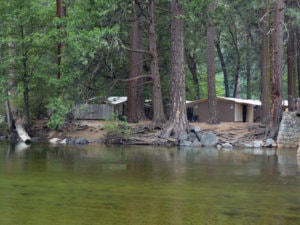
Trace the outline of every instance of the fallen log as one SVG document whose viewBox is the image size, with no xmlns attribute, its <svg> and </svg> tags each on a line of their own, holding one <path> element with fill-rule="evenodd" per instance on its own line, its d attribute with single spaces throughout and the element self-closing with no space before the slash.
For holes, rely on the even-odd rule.
<svg viewBox="0 0 300 225">
<path fill-rule="evenodd" d="M 15 123 L 17 133 L 19 137 L 25 144 L 29 145 L 31 142 L 31 138 L 26 131 L 23 124 L 23 120 L 22 119 L 18 119 Z"/>
</svg>

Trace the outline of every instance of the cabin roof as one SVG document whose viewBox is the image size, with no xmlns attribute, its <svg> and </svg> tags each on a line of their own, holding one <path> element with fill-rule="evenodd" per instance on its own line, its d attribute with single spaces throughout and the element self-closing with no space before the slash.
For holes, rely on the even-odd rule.
<svg viewBox="0 0 300 225">
<path fill-rule="evenodd" d="M 217 101 L 228 102 L 232 102 L 242 104 L 258 106 L 261 106 L 261 101 L 256 99 L 242 99 L 238 98 L 226 97 L 217 96 Z M 189 105 L 193 105 L 198 103 L 202 103 L 208 101 L 208 98 L 203 98 L 205 99 L 201 99 L 192 101 L 186 101 L 186 104 Z M 288 105 L 288 101 L 287 100 L 283 100 L 283 106 L 287 106 Z"/>
<path fill-rule="evenodd" d="M 241 104 L 254 105 L 261 105 L 261 101 L 259 100 L 247 99 L 243 99 L 235 98 L 225 97 L 217 96 L 217 101 L 228 102 L 232 102 Z M 205 99 L 201 99 L 193 101 L 187 101 L 187 105 L 193 105 L 199 103 L 207 102 L 208 100 L 208 98 L 203 98 Z"/>
<path fill-rule="evenodd" d="M 127 97 L 125 96 L 110 96 L 112 97 L 108 97 L 106 101 L 108 103 L 114 105 L 125 103 L 127 101 Z"/>
</svg>

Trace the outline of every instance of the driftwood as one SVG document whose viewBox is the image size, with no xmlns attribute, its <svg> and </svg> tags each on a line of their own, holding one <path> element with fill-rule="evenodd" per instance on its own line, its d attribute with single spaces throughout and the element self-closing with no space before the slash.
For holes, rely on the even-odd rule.
<svg viewBox="0 0 300 225">
<path fill-rule="evenodd" d="M 108 144 L 112 144 L 133 145 L 176 145 L 177 141 L 177 139 L 171 137 L 166 139 L 159 136 L 160 133 L 162 128 L 161 126 L 150 124 L 146 124 L 148 125 L 140 125 L 133 127 L 132 128 L 132 133 L 129 135 L 125 135 L 124 133 L 120 132 L 110 132 L 106 134 L 105 139 L 105 143 Z"/>
<path fill-rule="evenodd" d="M 26 131 L 24 127 L 23 121 L 22 119 L 18 119 L 15 123 L 17 133 L 19 137 L 24 143 L 29 144 L 31 143 L 31 138 Z"/>
</svg>

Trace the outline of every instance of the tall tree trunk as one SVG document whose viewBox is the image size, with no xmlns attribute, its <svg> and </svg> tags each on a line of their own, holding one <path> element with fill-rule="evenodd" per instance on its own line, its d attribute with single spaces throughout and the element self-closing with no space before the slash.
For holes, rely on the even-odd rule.
<svg viewBox="0 0 300 225">
<path fill-rule="evenodd" d="M 14 52 L 14 47 L 15 49 L 14 43 L 10 42 L 8 48 L 9 46 L 9 57 L 11 62 L 10 65 L 9 75 L 8 86 L 8 97 L 6 105 L 6 110 L 8 121 L 10 132 L 11 140 L 15 140 L 15 132 L 16 130 L 17 134 L 21 140 L 27 144 L 31 143 L 31 139 L 26 130 L 24 126 L 24 121 L 23 116 L 21 112 L 16 106 L 14 102 L 15 99 L 17 94 L 16 71 L 15 67 Z"/>
<path fill-rule="evenodd" d="M 28 83 L 29 83 L 28 64 L 27 60 L 28 58 L 28 52 L 24 44 L 25 39 L 24 28 L 25 27 L 21 26 L 21 32 L 22 46 L 23 56 L 22 60 L 23 66 L 23 75 L 22 79 L 24 88 L 23 94 L 24 102 L 24 125 L 27 127 L 29 124 L 30 113 L 29 108 L 29 88 Z"/>
<path fill-rule="evenodd" d="M 268 33 L 270 29 L 270 17 L 268 11 L 269 13 L 269 4 L 268 2 L 266 8 L 265 6 L 264 14 L 265 14 L 264 18 L 262 25 L 262 30 L 261 34 L 262 38 L 261 59 L 261 66 L 260 64 L 261 70 L 261 104 L 261 123 L 266 124 L 266 125 L 270 123 L 271 98 L 271 56 L 270 49 L 271 45 L 270 40 L 270 36 Z"/>
<path fill-rule="evenodd" d="M 199 81 L 197 73 L 197 62 L 196 62 L 194 57 L 191 53 L 187 53 L 186 56 L 187 60 L 187 64 L 190 71 L 192 75 L 194 83 L 193 81 L 193 83 L 195 87 L 196 91 L 196 98 L 199 99 L 201 98 L 200 92 Z"/>
<path fill-rule="evenodd" d="M 172 0 L 171 3 L 171 72 L 170 77 L 171 83 L 170 88 L 171 108 L 171 112 L 169 122 L 167 128 L 163 132 L 163 136 L 167 137 L 171 135 L 177 136 L 181 132 L 187 132 L 189 124 L 187 118 L 186 102 L 185 91 L 186 91 L 185 86 L 184 60 L 184 25 L 182 17 L 182 7 L 178 0 Z"/>
<path fill-rule="evenodd" d="M 297 54 L 297 70 L 298 86 L 298 97 L 300 97 L 300 25 L 299 27 L 298 25 L 296 35 L 297 45 L 296 52 L 297 50 L 296 56 Z"/>
<path fill-rule="evenodd" d="M 214 124 L 219 123 L 219 119 L 217 113 L 217 100 L 216 95 L 215 80 L 215 76 L 214 55 L 214 44 L 215 34 L 213 21 L 211 17 L 212 14 L 213 16 L 214 10 L 214 5 L 211 3 L 209 6 L 209 14 L 207 22 L 206 43 L 207 68 L 208 90 L 208 101 L 209 119 L 208 123 Z"/>
<path fill-rule="evenodd" d="M 61 75 L 61 69 L 62 55 L 64 44 L 60 41 L 57 45 L 57 79 L 60 79 Z M 66 16 L 66 8 L 67 7 L 63 6 L 63 0 L 56 0 L 56 4 L 57 16 L 59 19 Z M 60 23 L 57 27 L 58 31 L 58 32 L 61 36 L 62 27 Z M 59 39 L 61 38 L 60 36 Z"/>
<path fill-rule="evenodd" d="M 60 41 L 57 45 L 57 78 L 60 79 L 61 75 L 61 70 L 60 68 L 61 64 L 62 44 Z M 56 0 L 57 13 L 57 17 L 60 18 L 62 17 L 62 0 Z M 59 33 L 61 29 L 61 25 L 58 25 L 57 29 Z"/>
<path fill-rule="evenodd" d="M 295 42 L 294 35 L 294 30 L 295 29 L 291 28 L 289 30 L 289 38 L 287 46 L 287 59 L 288 79 L 288 110 L 290 111 L 294 111 L 295 107 L 296 89 L 295 80 L 296 82 L 295 75 L 295 47 L 294 40 Z"/>
<path fill-rule="evenodd" d="M 272 74 L 271 78 L 272 94 L 271 116 L 270 125 L 270 132 L 268 136 L 272 138 L 276 138 L 278 134 L 280 123 L 282 116 L 282 83 L 283 61 L 283 32 L 284 26 L 285 4 L 285 0 L 278 0 L 275 4 L 274 21 L 273 46 L 272 57 Z"/>
<path fill-rule="evenodd" d="M 233 45 L 235 52 L 235 66 L 234 77 L 234 81 L 233 96 L 234 98 L 239 96 L 240 83 L 240 66 L 241 62 L 239 49 L 238 46 L 237 33 L 236 28 L 235 26 L 233 31 L 232 28 L 232 26 L 229 26 L 229 31 L 231 35 L 232 40 L 234 47 Z"/>
<path fill-rule="evenodd" d="M 217 38 L 217 39 L 215 43 L 215 45 L 217 50 L 218 56 L 221 64 L 222 72 L 223 70 L 224 81 L 225 93 L 225 97 L 230 97 L 229 91 L 229 87 L 228 74 L 226 65 L 224 57 L 221 49 L 220 36 L 219 34 Z"/>
<path fill-rule="evenodd" d="M 138 120 L 143 120 L 147 119 L 146 117 L 145 110 L 145 106 L 144 89 L 144 85 L 145 79 L 141 78 L 137 80 L 137 112 Z M 143 42 L 143 32 L 142 27 L 140 19 L 139 22 L 137 32 L 138 41 L 137 45 L 138 49 L 144 49 Z M 137 74 L 139 75 L 143 74 L 143 65 L 144 61 L 143 56 L 142 54 L 138 54 L 137 57 Z"/>
<path fill-rule="evenodd" d="M 129 76 L 130 79 L 128 87 L 128 91 L 127 112 L 127 121 L 130 123 L 138 123 L 138 119 L 136 107 L 137 99 L 137 79 L 135 79 L 139 74 L 138 63 L 140 53 L 134 51 L 130 51 L 130 55 Z M 134 1 L 132 12 L 133 14 L 132 18 L 131 33 L 130 39 L 131 45 L 131 49 L 136 50 L 134 49 L 138 49 L 139 36 L 138 35 L 138 20 L 137 11 L 139 7 L 136 1 Z"/>
<path fill-rule="evenodd" d="M 246 71 L 247 87 L 247 99 L 251 99 L 252 92 L 251 87 L 251 70 L 250 53 L 251 46 L 250 39 L 251 36 L 250 31 L 248 33 L 247 31 L 246 42 L 247 47 L 246 52 Z M 251 29 L 249 28 L 248 28 L 249 30 Z"/>
<path fill-rule="evenodd" d="M 152 57 L 151 62 L 151 66 L 150 66 L 152 75 L 153 83 L 152 90 L 152 94 L 153 116 L 153 122 L 154 124 L 158 124 L 165 123 L 166 119 L 164 112 L 162 97 L 161 85 L 160 78 L 158 60 L 157 48 L 156 43 L 156 37 L 154 19 L 154 0 L 150 0 L 149 9 L 149 43 L 150 53 Z"/>
</svg>

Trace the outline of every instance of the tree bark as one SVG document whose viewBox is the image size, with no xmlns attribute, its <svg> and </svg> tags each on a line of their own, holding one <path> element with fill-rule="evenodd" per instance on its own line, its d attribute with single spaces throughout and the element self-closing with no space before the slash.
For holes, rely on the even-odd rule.
<svg viewBox="0 0 300 225">
<path fill-rule="evenodd" d="M 239 97 L 240 93 L 240 70 L 241 64 L 240 53 L 238 45 L 237 35 L 236 26 L 235 24 L 229 26 L 229 32 L 231 35 L 233 46 L 236 53 L 235 54 L 235 66 L 234 77 L 234 81 L 233 96 L 234 98 Z M 232 28 L 234 25 L 234 31 Z"/>
<path fill-rule="evenodd" d="M 226 65 L 225 61 L 221 48 L 220 37 L 219 37 L 220 35 L 219 34 L 215 43 L 216 48 L 217 50 L 218 56 L 221 64 L 222 72 L 223 70 L 224 81 L 225 93 L 225 97 L 230 97 L 229 90 L 228 74 Z"/>
<path fill-rule="evenodd" d="M 285 4 L 285 0 L 278 0 L 275 4 L 274 21 L 274 25 L 272 58 L 272 74 L 271 78 L 272 96 L 271 114 L 270 127 L 270 132 L 268 136 L 275 139 L 277 137 L 282 116 L 282 83 L 283 61 L 283 36 L 284 26 Z"/>
<path fill-rule="evenodd" d="M 287 45 L 287 59 L 288 79 L 288 110 L 290 111 L 294 111 L 295 109 L 296 88 L 295 75 L 295 47 L 294 40 L 295 42 L 294 36 L 294 32 L 293 28 L 290 28 L 289 33 L 289 39 Z"/>
<path fill-rule="evenodd" d="M 199 81 L 197 73 L 197 63 L 193 55 L 189 53 L 186 54 L 187 58 L 187 64 L 190 71 L 192 75 L 194 83 L 193 81 L 193 83 L 195 87 L 196 91 L 196 98 L 199 99 L 201 98 L 200 92 Z"/>
<path fill-rule="evenodd" d="M 297 55 L 296 53 L 297 57 L 297 70 L 298 86 L 298 97 L 300 97 L 300 27 L 297 27 L 296 37 L 297 43 Z"/>
<path fill-rule="evenodd" d="M 251 67 L 250 52 L 251 46 L 250 39 L 251 35 L 249 30 L 248 32 L 247 31 L 246 42 L 247 47 L 246 52 L 246 68 L 247 90 L 247 99 L 251 99 L 252 92 L 251 85 Z M 251 30 L 250 29 L 250 28 L 247 29 Z"/>
<path fill-rule="evenodd" d="M 150 53 L 152 57 L 150 66 L 152 75 L 153 86 L 152 87 L 152 95 L 153 117 L 153 123 L 156 124 L 160 124 L 165 123 L 166 119 L 163 106 L 161 87 L 160 76 L 159 71 L 158 58 L 156 42 L 155 24 L 154 21 L 154 0 L 150 0 L 149 9 L 149 43 Z"/>
<path fill-rule="evenodd" d="M 62 51 L 64 46 L 62 42 L 59 42 L 57 45 L 57 79 L 60 79 L 61 75 L 61 69 L 62 55 Z M 66 9 L 67 8 L 63 7 L 63 0 L 56 0 L 56 12 L 57 16 L 59 19 L 65 16 L 66 16 Z M 57 27 L 59 35 L 61 32 L 62 26 L 60 24 Z"/>
<path fill-rule="evenodd" d="M 139 54 L 141 54 L 134 51 L 130 51 L 129 74 L 130 82 L 129 80 L 128 91 L 127 112 L 127 122 L 132 123 L 138 123 L 138 119 L 136 107 L 137 105 L 137 79 L 133 79 L 135 78 L 139 75 L 138 64 Z M 138 19 L 137 14 L 138 6 L 136 1 L 134 1 L 132 12 L 133 14 L 132 18 L 131 33 L 130 39 L 131 45 L 131 49 L 138 49 Z"/>
<path fill-rule="evenodd" d="M 11 60 L 9 72 L 8 89 L 8 98 L 6 104 L 6 110 L 9 128 L 10 132 L 10 136 L 13 137 L 15 136 L 15 131 L 16 131 L 20 139 L 27 144 L 28 144 L 32 141 L 30 137 L 27 133 L 24 125 L 24 121 L 23 121 L 21 112 L 18 110 L 14 103 L 14 100 L 16 96 L 16 85 L 17 87 L 16 78 L 16 73 L 14 55 L 14 43 L 10 42 L 8 45 L 9 49 L 9 57 Z"/>
<path fill-rule="evenodd" d="M 260 98 L 262 103 L 261 112 L 261 123 L 264 124 L 270 124 L 270 120 L 271 100 L 271 62 L 270 57 L 271 59 L 270 46 L 270 36 L 268 33 L 270 29 L 270 17 L 268 13 L 269 11 L 269 5 L 267 5 L 264 11 L 265 16 L 263 17 L 265 18 L 262 22 L 261 35 L 262 39 L 261 58 L 261 66 L 260 64 L 261 72 L 261 96 Z"/>
<path fill-rule="evenodd" d="M 188 132 L 188 128 L 189 124 L 187 118 L 186 102 L 185 91 L 186 91 L 185 84 L 184 61 L 184 26 L 182 17 L 182 7 L 178 0 L 172 0 L 171 3 L 171 72 L 170 77 L 171 83 L 170 88 L 171 110 L 170 117 L 167 128 L 163 132 L 163 137 L 168 137 L 172 135 L 176 137 L 181 132 Z"/>
<path fill-rule="evenodd" d="M 207 40 L 206 46 L 207 64 L 207 68 L 208 90 L 208 101 L 209 119 L 208 123 L 214 124 L 219 123 L 219 119 L 217 113 L 217 100 L 216 95 L 215 80 L 215 76 L 214 55 L 214 42 L 215 36 L 214 25 L 211 16 L 214 12 L 214 5 L 211 3 L 209 6 L 209 13 L 207 23 L 206 42 Z"/>
<path fill-rule="evenodd" d="M 145 112 L 145 108 L 144 87 L 145 79 L 143 78 L 141 78 L 137 80 L 137 112 L 138 120 L 143 120 L 147 119 L 146 116 Z M 144 48 L 143 43 L 143 32 L 141 23 L 139 20 L 138 28 L 137 33 L 138 31 L 137 37 L 138 35 L 138 49 L 142 49 Z M 138 75 L 144 74 L 143 73 L 143 67 L 144 59 L 143 54 L 138 54 L 137 57 L 137 70 Z"/>
</svg>

